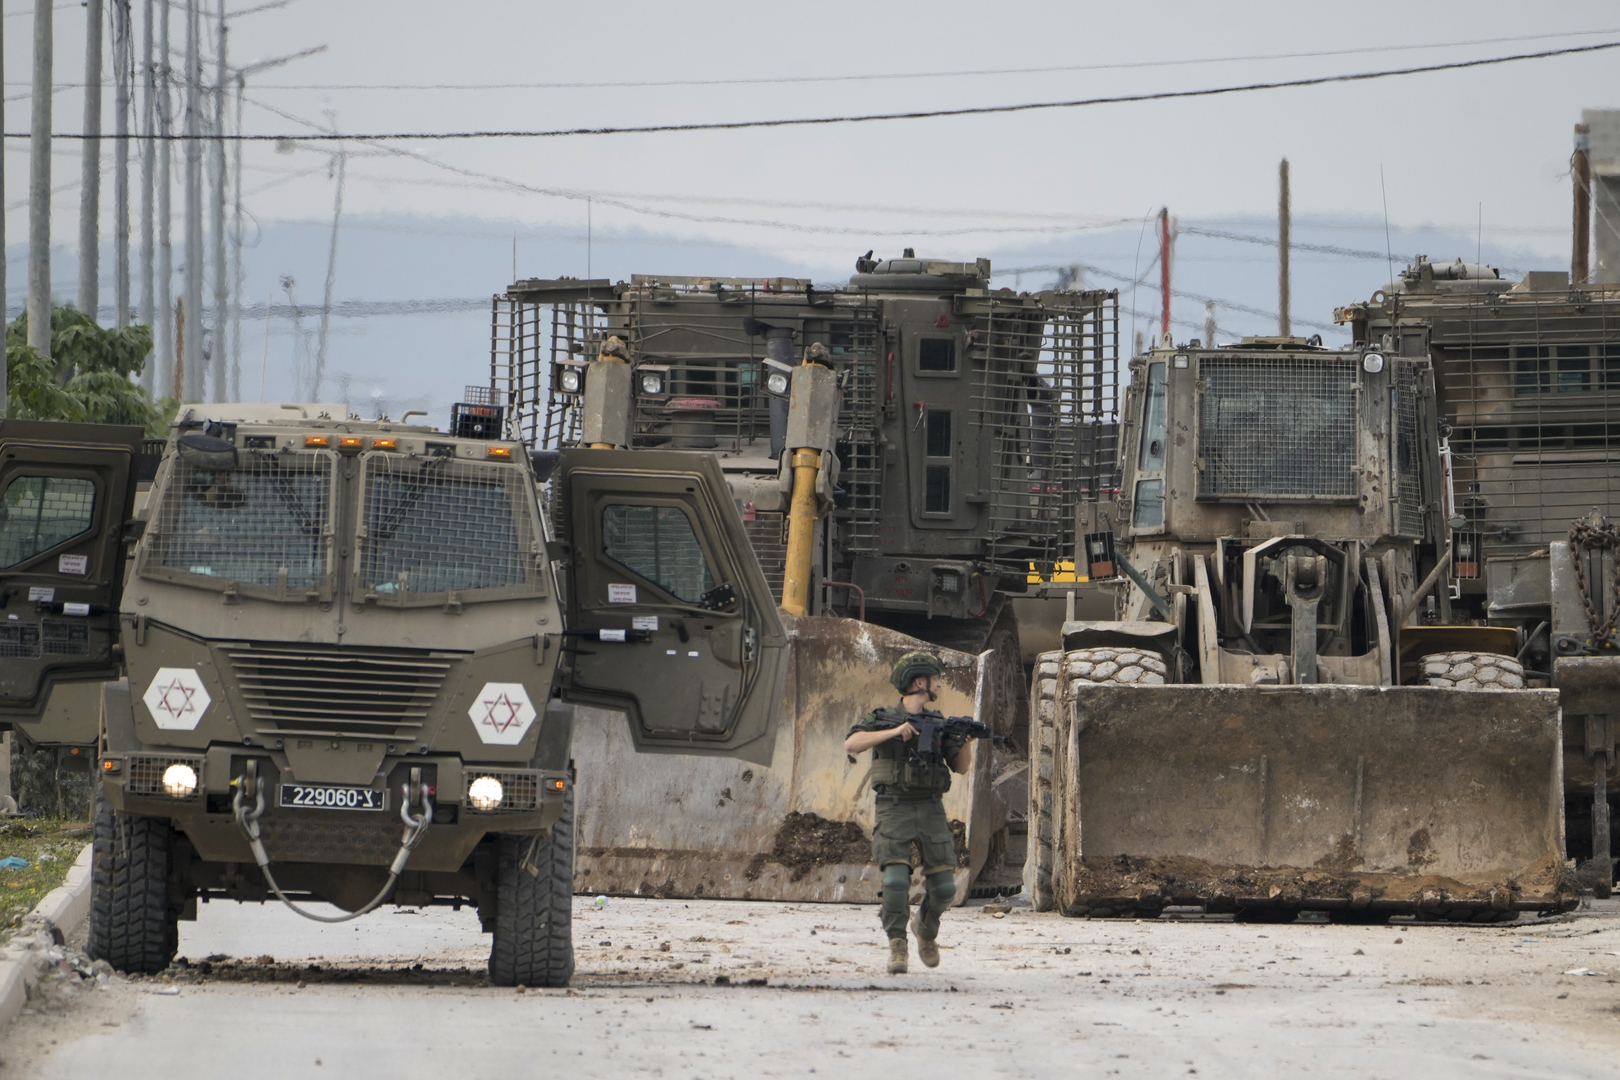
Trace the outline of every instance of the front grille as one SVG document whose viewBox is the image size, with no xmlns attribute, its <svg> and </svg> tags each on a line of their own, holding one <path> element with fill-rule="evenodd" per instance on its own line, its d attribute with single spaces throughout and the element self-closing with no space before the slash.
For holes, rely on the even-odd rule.
<svg viewBox="0 0 1620 1080">
<path fill-rule="evenodd" d="M 410 738 L 422 727 L 454 661 L 431 653 L 398 651 L 255 649 L 230 650 L 229 656 L 250 715 L 261 734 L 322 734 Z"/>
<path fill-rule="evenodd" d="M 1357 360 L 1351 358 L 1221 356 L 1200 361 L 1198 496 L 1206 498 L 1243 499 L 1353 498 L 1357 494 L 1355 481 L 1356 443 L 1355 405 Z"/>
<path fill-rule="evenodd" d="M 205 757 L 198 755 L 150 754 L 129 754 L 124 759 L 126 772 L 125 789 L 129 794 L 147 796 L 158 796 L 170 799 L 178 803 L 192 803 L 200 799 L 205 787 L 204 768 Z M 194 769 L 198 778 L 197 788 L 189 796 L 179 797 L 168 794 L 163 787 L 163 774 L 173 764 L 185 764 Z"/>
<path fill-rule="evenodd" d="M 502 785 L 503 797 L 499 806 L 490 810 L 480 810 L 468 802 L 467 809 L 469 813 L 497 815 L 532 812 L 538 808 L 540 800 L 540 774 L 534 771 L 506 770 L 470 770 L 466 774 L 468 787 L 480 777 L 491 777 Z"/>
</svg>

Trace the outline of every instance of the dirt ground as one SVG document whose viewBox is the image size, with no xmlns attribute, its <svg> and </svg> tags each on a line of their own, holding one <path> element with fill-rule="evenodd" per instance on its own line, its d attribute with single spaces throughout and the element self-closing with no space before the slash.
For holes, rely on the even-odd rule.
<svg viewBox="0 0 1620 1080">
<path fill-rule="evenodd" d="M 1222 920 L 1082 921 L 1015 908 L 998 918 L 977 904 L 952 911 L 943 923 L 941 967 L 889 977 L 875 908 L 867 906 L 611 899 L 602 908 L 585 896 L 576 901 L 577 978 L 569 990 L 518 991 L 488 987 L 483 971 L 488 945 L 471 910 L 381 913 L 335 928 L 308 923 L 275 906 L 205 905 L 197 923 L 181 924 L 185 967 L 155 979 L 57 980 L 0 1039 L 0 1077 L 190 1077 L 428 1076 L 437 1062 L 458 1079 L 564 1070 L 570 1076 L 801 1076 L 873 1065 L 939 1075 L 1256 1077 L 1304 1072 L 1375 1077 L 1613 1077 L 1620 1040 L 1620 908 L 1611 903 L 1554 919 L 1503 926 L 1238 924 Z"/>
</svg>

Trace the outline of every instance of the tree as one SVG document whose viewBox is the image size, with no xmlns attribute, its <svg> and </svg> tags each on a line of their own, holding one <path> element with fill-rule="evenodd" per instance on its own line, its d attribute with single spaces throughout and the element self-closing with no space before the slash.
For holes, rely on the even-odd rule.
<svg viewBox="0 0 1620 1080">
<path fill-rule="evenodd" d="M 27 344 L 27 313 L 7 326 L 5 341 L 8 372 L 9 417 L 20 419 L 42 419 L 138 425 L 151 436 L 163 436 L 179 404 L 172 400 L 156 401 L 132 379 L 141 372 L 152 345 L 151 330 L 143 326 L 103 330 L 92 318 L 71 307 L 52 307 L 52 356 L 46 357 Z"/>
</svg>

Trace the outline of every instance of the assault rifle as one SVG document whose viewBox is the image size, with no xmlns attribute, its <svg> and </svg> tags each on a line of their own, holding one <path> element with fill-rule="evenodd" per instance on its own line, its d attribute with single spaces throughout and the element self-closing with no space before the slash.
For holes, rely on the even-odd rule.
<svg viewBox="0 0 1620 1080">
<path fill-rule="evenodd" d="M 888 730 L 909 722 L 920 733 L 908 746 L 908 762 L 914 765 L 944 762 L 942 746 L 946 736 L 955 736 L 964 740 L 973 738 L 1004 742 L 1008 737 L 995 735 L 988 726 L 968 716 L 945 717 L 937 719 L 922 715 L 915 715 L 886 709 L 878 712 L 877 718 L 882 724 L 881 730 Z"/>
</svg>

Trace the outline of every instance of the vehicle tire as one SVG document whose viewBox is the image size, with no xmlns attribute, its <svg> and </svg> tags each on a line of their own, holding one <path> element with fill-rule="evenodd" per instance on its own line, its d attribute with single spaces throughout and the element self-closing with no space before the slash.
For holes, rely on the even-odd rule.
<svg viewBox="0 0 1620 1080">
<path fill-rule="evenodd" d="M 116 814 L 106 799 L 98 778 L 95 788 L 92 876 L 87 951 L 92 958 L 104 960 L 121 973 L 153 975 L 167 969 L 178 948 L 178 914 L 168 902 L 173 842 L 172 830 L 166 820 L 142 816 Z"/>
<path fill-rule="evenodd" d="M 563 987 L 570 981 L 575 966 L 571 932 L 571 916 L 574 873 L 574 789 L 570 784 L 565 796 L 563 815 L 543 839 L 536 858 L 539 873 L 532 875 L 520 865 L 534 838 L 514 835 L 497 835 L 496 909 L 489 967 L 490 980 L 496 986 Z"/>
<path fill-rule="evenodd" d="M 1023 889 L 1035 911 L 1050 911 L 1053 906 L 1052 874 L 1054 862 L 1053 795 L 1056 713 L 1058 702 L 1062 651 L 1041 653 L 1036 660 L 1030 695 L 1030 772 L 1026 859 L 1023 878 Z"/>
<path fill-rule="evenodd" d="M 1115 647 L 1096 647 L 1069 651 L 1063 655 L 1063 675 L 1074 682 L 1108 683 L 1127 685 L 1162 685 L 1170 681 L 1168 667 L 1160 655 L 1151 650 Z"/>
<path fill-rule="evenodd" d="M 1422 656 L 1420 662 L 1421 673 L 1428 686 L 1470 690 L 1495 691 L 1523 689 L 1526 685 L 1523 667 L 1518 661 L 1505 655 L 1477 652 L 1449 652 Z"/>
</svg>

